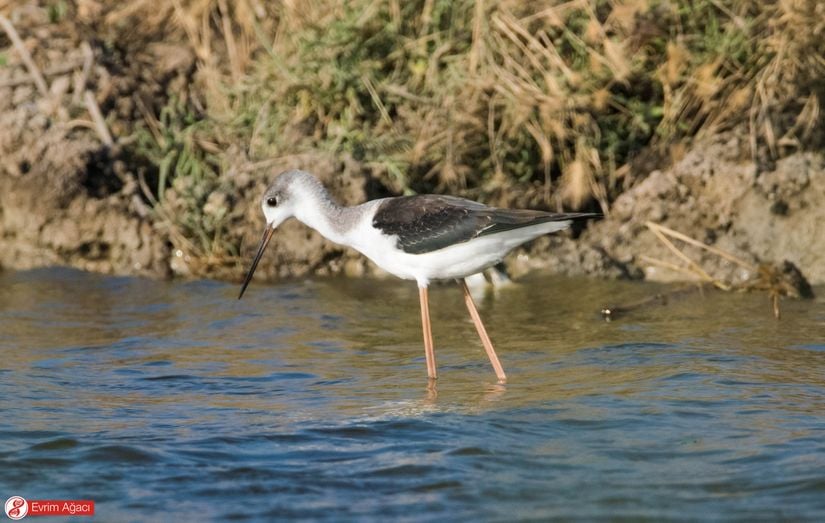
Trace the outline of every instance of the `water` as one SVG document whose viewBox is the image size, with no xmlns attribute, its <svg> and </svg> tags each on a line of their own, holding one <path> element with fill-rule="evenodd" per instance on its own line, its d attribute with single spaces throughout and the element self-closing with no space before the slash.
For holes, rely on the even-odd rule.
<svg viewBox="0 0 825 523">
<path fill-rule="evenodd" d="M 436 390 L 427 390 L 415 285 L 408 282 L 327 280 L 252 286 L 242 302 L 236 300 L 238 285 L 210 282 L 163 282 L 102 276 L 57 269 L 0 274 L 0 498 L 18 494 L 30 499 L 93 499 L 100 521 L 271 519 L 432 521 L 436 519 L 508 521 L 522 519 L 822 520 L 825 515 L 825 302 L 783 301 L 783 320 L 774 322 L 765 296 L 715 293 L 689 296 L 665 306 L 649 307 L 607 325 L 597 314 L 602 305 L 633 301 L 662 289 L 652 285 L 532 276 L 482 303 L 482 314 L 511 381 L 498 386 L 455 285 L 432 289 L 431 304 L 440 377 Z"/>
</svg>

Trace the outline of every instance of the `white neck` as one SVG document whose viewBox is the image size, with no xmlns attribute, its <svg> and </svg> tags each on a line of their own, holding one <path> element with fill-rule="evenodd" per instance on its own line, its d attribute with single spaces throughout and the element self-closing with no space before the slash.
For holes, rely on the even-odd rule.
<svg viewBox="0 0 825 523">
<path fill-rule="evenodd" d="M 295 217 L 304 224 L 316 230 L 327 239 L 340 244 L 349 245 L 347 234 L 352 227 L 351 208 L 343 207 L 333 200 L 322 187 L 321 190 L 301 190 L 300 203 L 295 210 Z"/>
</svg>

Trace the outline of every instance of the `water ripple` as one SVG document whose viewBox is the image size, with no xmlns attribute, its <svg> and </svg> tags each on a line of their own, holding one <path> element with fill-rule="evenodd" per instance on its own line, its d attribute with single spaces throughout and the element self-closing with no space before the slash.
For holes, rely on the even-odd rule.
<svg viewBox="0 0 825 523">
<path fill-rule="evenodd" d="M 742 310 L 762 311 L 765 303 L 749 296 L 710 294 L 606 325 L 594 314 L 606 301 L 636 301 L 649 288 L 636 284 L 537 278 L 481 302 L 482 313 L 510 377 L 508 385 L 497 384 L 455 288 L 434 287 L 431 304 L 441 376 L 436 387 L 426 387 L 415 289 L 392 282 L 358 281 L 294 282 L 276 286 L 258 285 L 239 303 L 236 287 L 214 282 L 151 282 L 58 270 L 0 274 L 0 350 L 6 356 L 0 364 L 0 490 L 37 499 L 95 499 L 101 520 L 316 520 L 321 521 L 544 520 L 820 520 L 825 508 L 825 372 L 823 310 L 789 303 L 781 323 Z"/>
</svg>

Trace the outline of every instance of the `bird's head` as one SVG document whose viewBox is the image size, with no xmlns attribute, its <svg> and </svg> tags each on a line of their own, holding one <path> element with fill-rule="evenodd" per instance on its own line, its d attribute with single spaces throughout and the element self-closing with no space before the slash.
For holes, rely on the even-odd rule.
<svg viewBox="0 0 825 523">
<path fill-rule="evenodd" d="M 266 222 L 266 226 L 256 255 L 244 281 L 238 299 L 242 297 L 253 276 L 255 270 L 276 228 L 286 220 L 296 215 L 301 201 L 306 201 L 308 195 L 323 188 L 318 180 L 310 174 L 300 170 L 292 170 L 281 173 L 267 189 L 261 199 L 261 205 Z"/>
</svg>

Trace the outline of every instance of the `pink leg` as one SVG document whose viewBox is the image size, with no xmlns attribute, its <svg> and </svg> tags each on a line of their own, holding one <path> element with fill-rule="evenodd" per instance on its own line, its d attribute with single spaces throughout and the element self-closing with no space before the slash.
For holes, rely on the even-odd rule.
<svg viewBox="0 0 825 523">
<path fill-rule="evenodd" d="M 421 312 L 426 361 L 428 377 L 431 380 L 435 380 L 437 376 L 435 359 L 428 304 L 428 287 L 419 287 L 419 293 Z"/>
<path fill-rule="evenodd" d="M 486 351 L 498 379 L 502 383 L 506 381 L 506 376 L 488 335 L 477 310 L 469 290 L 465 281 L 461 278 L 460 282 L 463 289 L 466 306 L 474 323 L 485 350 Z"/>
</svg>

